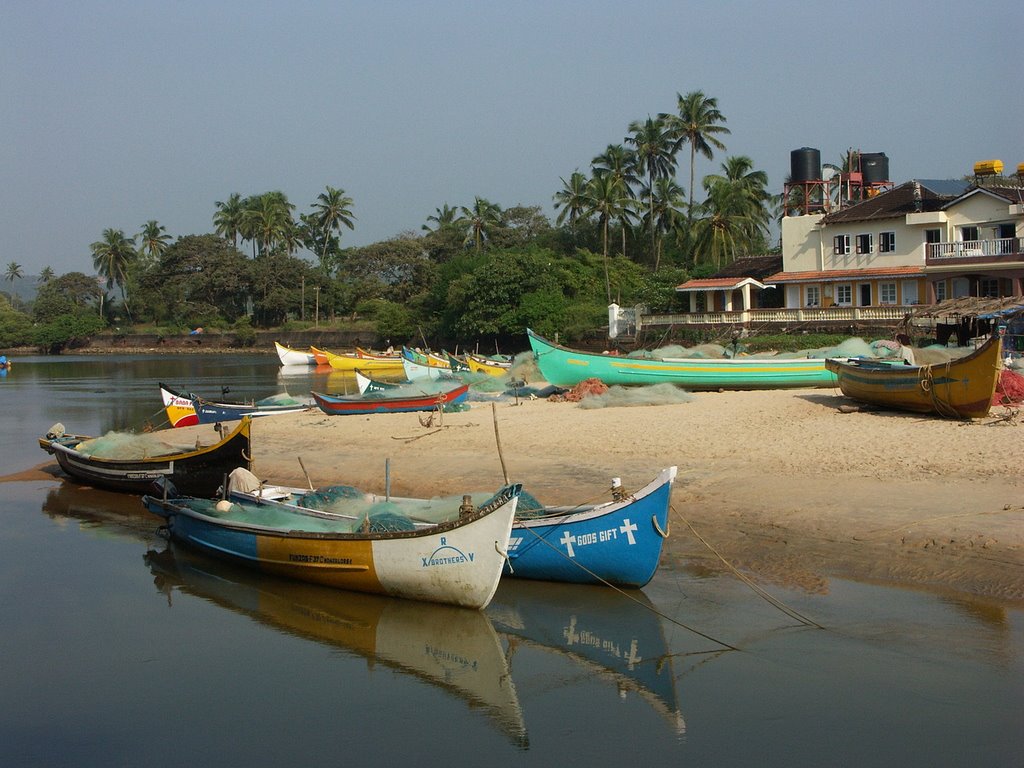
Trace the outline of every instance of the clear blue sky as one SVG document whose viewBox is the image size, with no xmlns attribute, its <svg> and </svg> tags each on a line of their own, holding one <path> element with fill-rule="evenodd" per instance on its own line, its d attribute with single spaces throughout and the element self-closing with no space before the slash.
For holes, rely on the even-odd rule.
<svg viewBox="0 0 1024 768">
<path fill-rule="evenodd" d="M 502 205 L 541 205 L 548 214 L 560 181 L 626 135 L 629 122 L 676 109 L 676 94 L 699 89 L 717 98 L 731 130 L 726 152 L 697 165 L 697 178 L 717 170 L 725 155 L 746 154 L 769 175 L 772 191 L 780 192 L 793 148 L 816 147 L 833 163 L 849 148 L 888 154 L 892 179 L 961 177 L 980 159 L 1002 159 L 1010 172 L 1024 160 L 1024 84 L 1019 49 L 1024 16 L 1019 0 L 988 0 L 954 4 L 911 0 L 846 4 L 794 2 L 543 2 L 395 2 L 292 2 L 160 0 L 67 1 L 6 0 L 0 15 L 0 263 L 18 262 L 27 276 L 49 265 L 57 272 L 92 271 L 89 246 L 110 226 L 134 236 L 148 219 L 157 219 L 173 237 L 211 231 L 215 203 L 235 192 L 246 195 L 281 189 L 303 213 L 327 185 L 342 187 L 354 201 L 356 230 L 344 234 L 343 245 L 362 245 L 419 228 L 439 205 L 469 205 L 477 195 Z M 680 162 L 679 183 L 689 186 L 687 161 Z"/>
</svg>

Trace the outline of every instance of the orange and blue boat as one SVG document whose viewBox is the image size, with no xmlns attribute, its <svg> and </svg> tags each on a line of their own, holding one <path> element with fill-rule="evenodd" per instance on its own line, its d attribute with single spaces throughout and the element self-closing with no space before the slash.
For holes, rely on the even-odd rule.
<svg viewBox="0 0 1024 768">
<path fill-rule="evenodd" d="M 482 609 L 491 601 L 500 579 L 521 486 L 509 484 L 482 505 L 455 506 L 452 518 L 439 523 L 420 526 L 385 502 L 378 511 L 355 517 L 306 508 L 289 508 L 278 504 L 240 503 L 226 499 L 142 497 L 147 510 L 165 519 L 170 538 L 209 553 L 278 576 L 349 590 Z"/>
</svg>

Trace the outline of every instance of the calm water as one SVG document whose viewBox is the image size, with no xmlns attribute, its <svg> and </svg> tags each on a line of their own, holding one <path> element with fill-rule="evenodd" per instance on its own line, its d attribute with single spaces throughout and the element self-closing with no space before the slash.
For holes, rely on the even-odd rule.
<svg viewBox="0 0 1024 768">
<path fill-rule="evenodd" d="M 797 627 L 734 580 L 663 569 L 632 601 L 607 589 L 505 582 L 485 614 L 344 593 L 255 576 L 166 544 L 136 498 L 48 481 L 4 482 L 0 546 L 0 766 L 249 766 L 314 764 L 604 766 L 1020 766 L 1024 747 L 1024 616 L 1018 611 L 898 589 L 834 581 L 827 596 L 772 589 L 775 596 L 829 628 L 825 631 Z M 274 356 L 164 356 L 147 358 L 81 357 L 20 359 L 0 384 L 5 439 L 0 445 L 2 474 L 27 469 L 48 459 L 35 442 L 55 421 L 80 434 L 162 421 L 157 381 L 212 394 L 227 385 L 236 396 L 344 388 L 324 374 L 281 375 Z M 708 636 L 738 646 L 741 651 L 724 651 Z"/>
</svg>

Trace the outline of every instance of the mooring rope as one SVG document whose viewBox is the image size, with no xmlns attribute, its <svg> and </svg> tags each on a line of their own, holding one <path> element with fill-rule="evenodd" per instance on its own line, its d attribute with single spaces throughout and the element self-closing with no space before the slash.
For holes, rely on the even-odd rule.
<svg viewBox="0 0 1024 768">
<path fill-rule="evenodd" d="M 747 585 L 757 594 L 779 610 L 794 619 L 806 625 L 824 630 L 823 626 L 786 605 L 780 600 L 771 595 L 738 570 L 706 540 L 700 535 L 689 521 L 678 512 L 674 505 L 670 505 L 671 511 L 676 514 L 705 547 L 721 560 L 731 572 Z"/>
<path fill-rule="evenodd" d="M 718 644 L 729 650 L 741 650 L 736 647 L 682 623 L 651 606 L 643 603 L 616 585 L 606 580 L 568 555 L 531 529 L 527 528 L 537 539 L 574 565 L 602 584 L 612 589 L 641 607 L 652 612 L 662 618 L 681 628 L 710 641 Z"/>
</svg>

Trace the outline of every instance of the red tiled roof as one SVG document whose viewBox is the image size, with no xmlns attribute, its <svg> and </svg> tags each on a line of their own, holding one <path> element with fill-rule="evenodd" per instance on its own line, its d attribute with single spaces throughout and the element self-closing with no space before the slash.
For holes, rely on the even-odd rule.
<svg viewBox="0 0 1024 768">
<path fill-rule="evenodd" d="M 875 268 L 836 270 L 789 272 L 780 272 L 765 279 L 764 283 L 833 282 L 843 280 L 921 277 L 925 275 L 923 267 L 913 266 L 895 266 L 887 268 Z"/>
<path fill-rule="evenodd" d="M 736 288 L 742 283 L 751 278 L 741 277 L 736 278 L 715 278 L 693 279 L 686 282 L 676 287 L 676 291 L 686 290 L 719 289 Z"/>
</svg>

